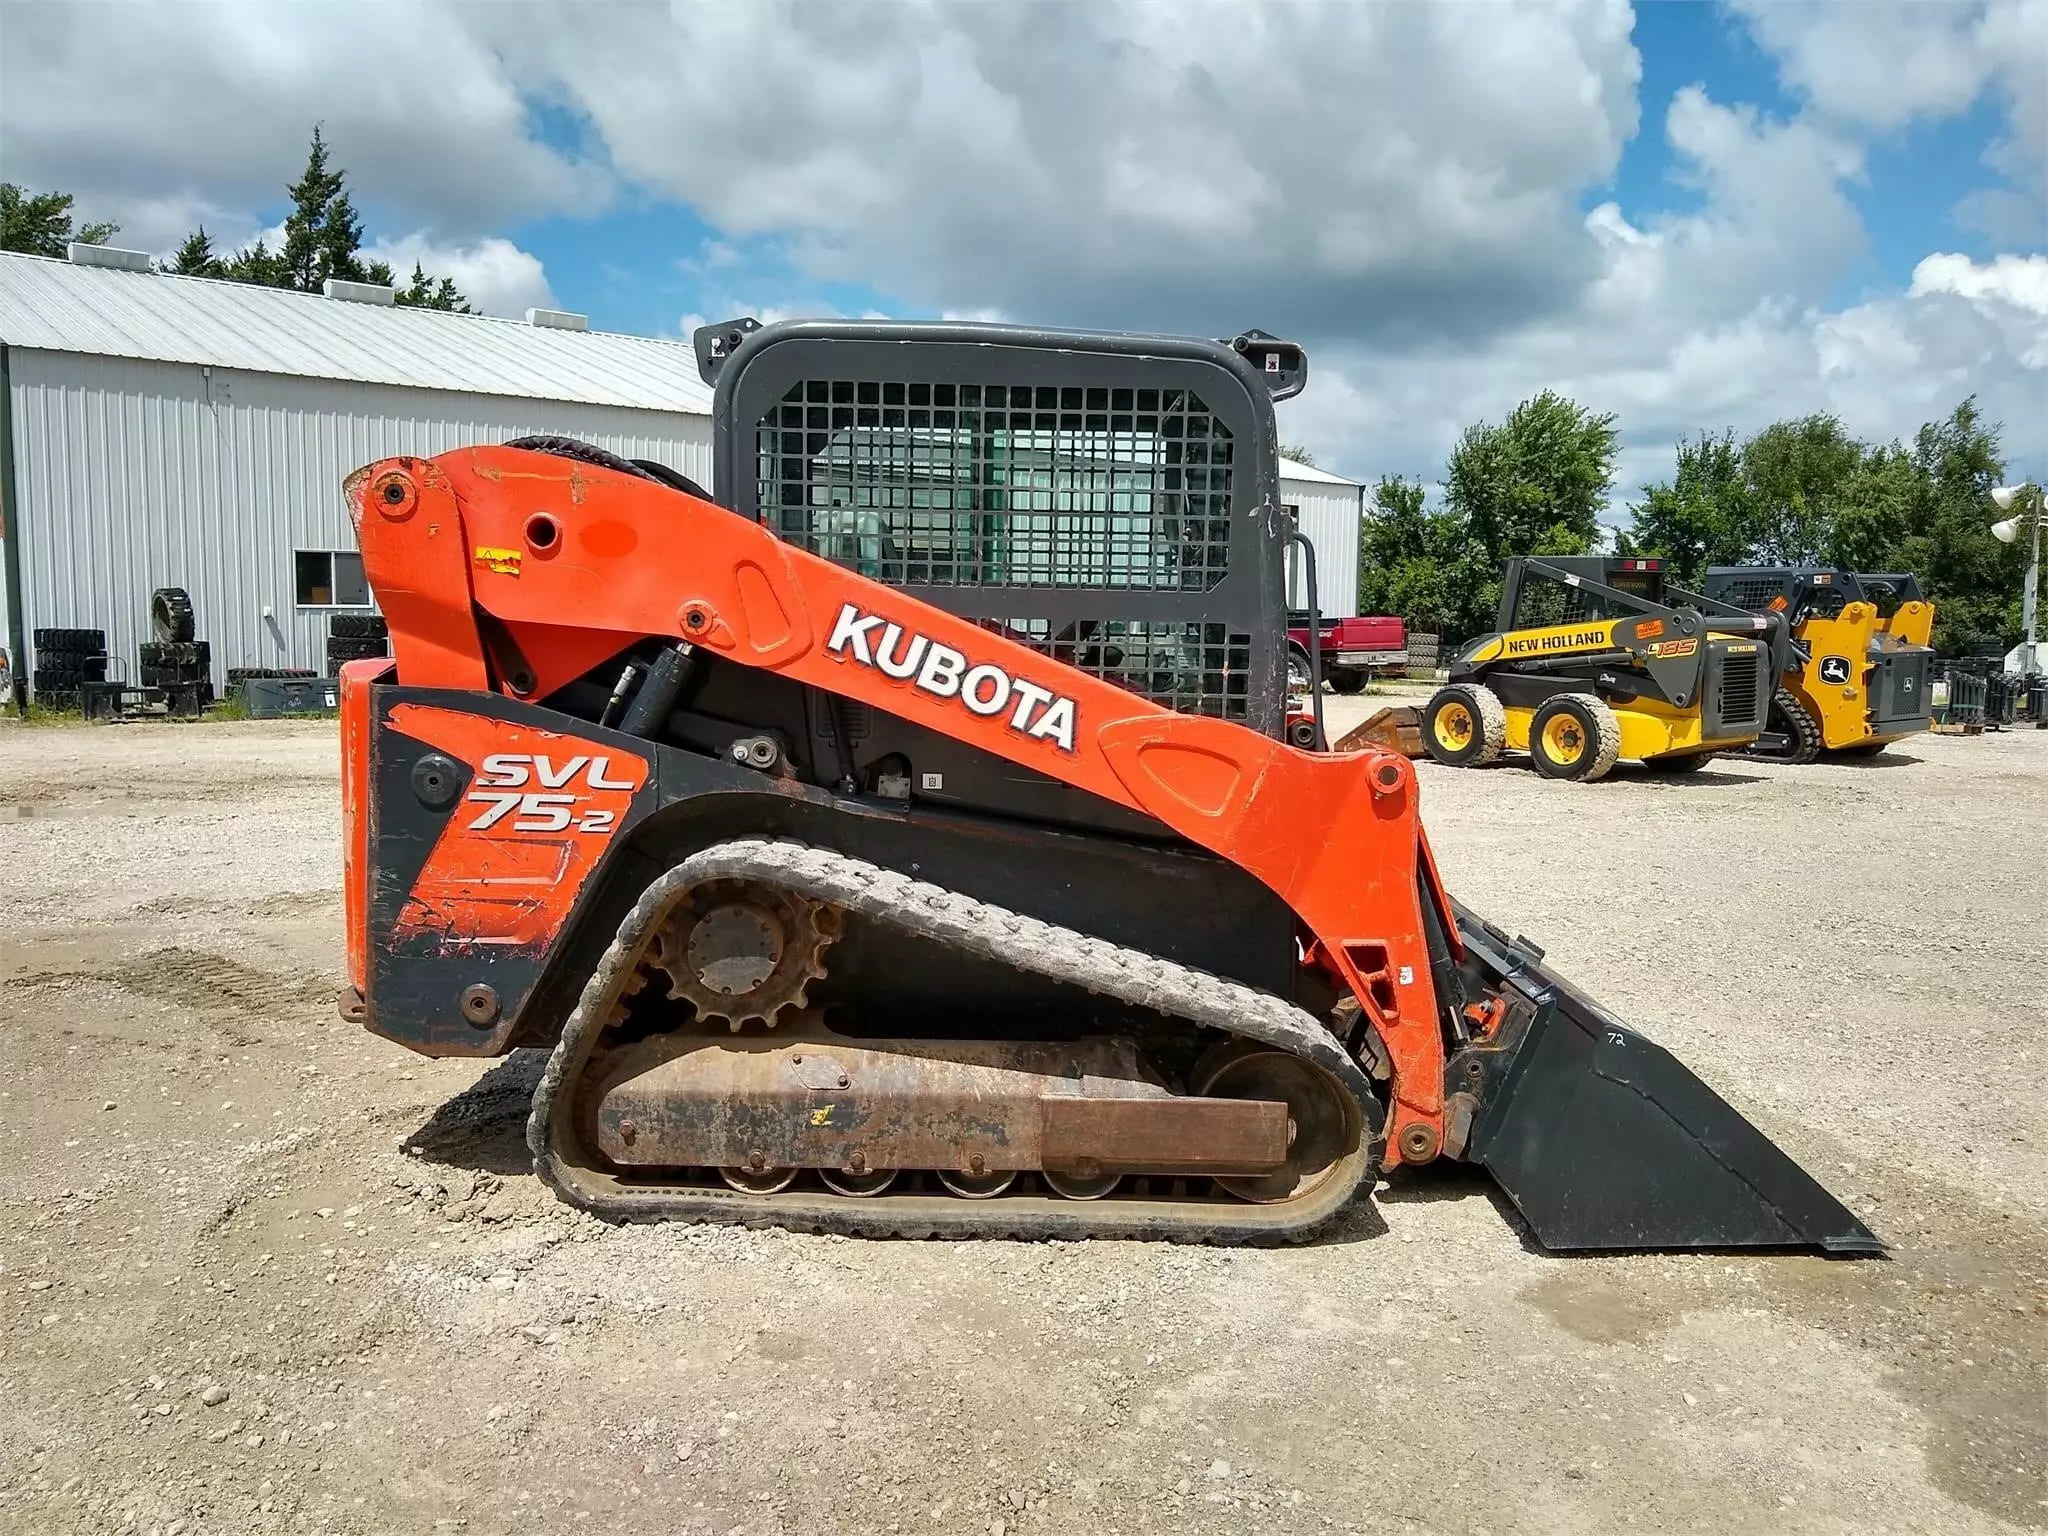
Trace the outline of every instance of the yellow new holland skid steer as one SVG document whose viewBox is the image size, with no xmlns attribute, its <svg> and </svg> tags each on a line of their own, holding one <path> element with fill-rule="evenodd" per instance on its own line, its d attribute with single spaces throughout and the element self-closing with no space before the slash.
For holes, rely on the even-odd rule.
<svg viewBox="0 0 2048 1536">
<path fill-rule="evenodd" d="M 1757 738 L 1787 644 L 1786 622 L 1778 614 L 1754 615 L 1665 584 L 1661 559 L 1573 556 L 1511 559 L 1505 570 L 1496 632 L 1474 639 L 1452 662 L 1448 684 L 1434 695 L 1422 716 L 1422 741 L 1431 758 L 1455 766 L 1483 766 L 1510 750 L 1528 753 L 1539 774 L 1587 782 L 1601 778 L 1622 758 L 1677 773 L 1699 769 L 1719 751 L 1745 747 Z"/>
<path fill-rule="evenodd" d="M 1823 750 L 1850 755 L 1874 755 L 1902 737 L 1932 728 L 1931 633 L 1934 611 L 1912 573 L 1869 574 L 1828 567 L 1713 567 L 1707 574 L 1706 593 L 1716 601 L 1752 612 L 1783 615 L 1792 632 L 1789 652 L 1777 683 L 1764 731 L 1749 750 L 1751 755 L 1792 763 L 1809 763 Z"/>
</svg>

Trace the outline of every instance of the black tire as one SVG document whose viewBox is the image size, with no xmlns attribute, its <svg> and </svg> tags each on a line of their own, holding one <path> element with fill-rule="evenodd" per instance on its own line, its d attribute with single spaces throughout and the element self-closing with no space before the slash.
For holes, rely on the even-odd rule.
<svg viewBox="0 0 2048 1536">
<path fill-rule="evenodd" d="M 1819 725 L 1803 701 L 1788 689 L 1780 688 L 1775 693 L 1768 711 L 1764 732 L 1748 750 L 1750 756 L 1799 766 L 1813 762 L 1821 750 L 1822 737 Z"/>
<path fill-rule="evenodd" d="M 637 478 L 652 480 L 658 479 L 634 462 L 591 444 L 573 438 L 544 434 L 524 437 L 507 442 L 507 447 L 544 453 L 585 463 Z"/>
<path fill-rule="evenodd" d="M 1439 689 L 1423 710 L 1420 727 L 1424 748 L 1433 759 L 1450 766 L 1481 766 L 1498 760 L 1506 744 L 1506 719 L 1504 707 L 1490 689 L 1474 684 L 1455 684 Z"/>
<path fill-rule="evenodd" d="M 657 461 L 641 459 L 634 459 L 629 462 L 650 477 L 670 487 L 707 502 L 713 501 L 711 494 L 691 478 Z"/>
<path fill-rule="evenodd" d="M 1311 674 L 1310 658 L 1305 648 L 1290 642 L 1287 652 L 1287 682 L 1289 692 L 1299 691 L 1308 692 Z"/>
<path fill-rule="evenodd" d="M 171 668 L 205 668 L 211 664 L 210 642 L 205 641 L 159 642 L 152 646 L 146 644 L 140 648 L 142 663 Z"/>
<path fill-rule="evenodd" d="M 385 619 L 378 614 L 334 614 L 329 619 L 329 637 L 336 639 L 362 639 L 383 641 L 387 636 L 388 628 Z"/>
<path fill-rule="evenodd" d="M 1620 727 L 1610 708 L 1594 695 L 1585 693 L 1562 693 L 1545 700 L 1535 711 L 1530 721 L 1529 752 L 1538 773 L 1547 778 L 1578 782 L 1594 782 L 1606 776 L 1619 756 Z"/>
<path fill-rule="evenodd" d="M 1361 694 L 1367 685 L 1368 675 L 1364 669 L 1325 667 L 1324 679 L 1336 694 L 1349 696 Z"/>
<path fill-rule="evenodd" d="M 194 638 L 194 609 L 187 592 L 183 588 L 167 587 L 152 591 L 150 603 L 151 626 L 156 640 L 169 643 L 190 643 Z"/>
<path fill-rule="evenodd" d="M 48 653 L 52 655 L 84 655 L 105 652 L 105 631 L 94 629 L 58 627 L 39 629 L 33 632 L 34 649 L 38 656 Z"/>
<path fill-rule="evenodd" d="M 1690 774 L 1698 771 L 1714 761 L 1719 754 L 1714 749 L 1658 757 L 1645 760 L 1644 767 L 1661 772 L 1675 774 Z"/>
<path fill-rule="evenodd" d="M 337 675 L 341 665 L 349 661 L 383 657 L 388 654 L 386 642 L 375 640 L 330 640 L 326 647 L 326 659 L 329 676 Z"/>
</svg>

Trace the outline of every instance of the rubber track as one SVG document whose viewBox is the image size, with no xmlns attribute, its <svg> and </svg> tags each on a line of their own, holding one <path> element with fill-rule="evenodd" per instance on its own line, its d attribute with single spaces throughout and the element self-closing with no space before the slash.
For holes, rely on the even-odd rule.
<svg viewBox="0 0 2048 1536">
<path fill-rule="evenodd" d="M 1301 1241 L 1314 1236 L 1347 1209 L 1378 1163 L 1383 1114 L 1365 1076 L 1339 1042 L 1308 1012 L 1272 994 L 977 900 L 838 853 L 790 841 L 741 838 L 700 851 L 648 886 L 596 967 L 541 1076 L 528 1121 L 528 1141 L 538 1175 L 565 1201 L 610 1220 L 680 1220 L 859 1235 L 1046 1238 L 1135 1237 L 1222 1243 Z M 562 1156 L 578 1145 L 571 1119 L 578 1079 L 656 928 L 691 887 L 721 878 L 757 880 L 809 896 L 989 959 L 1297 1054 L 1334 1076 L 1357 1103 L 1362 1129 L 1359 1144 L 1329 1182 L 1298 1202 L 1265 1206 L 1228 1201 L 1109 1200 L 1086 1203 L 1031 1195 L 976 1201 L 945 1195 L 889 1195 L 865 1199 L 797 1190 L 762 1196 L 715 1188 L 632 1185 Z"/>
</svg>

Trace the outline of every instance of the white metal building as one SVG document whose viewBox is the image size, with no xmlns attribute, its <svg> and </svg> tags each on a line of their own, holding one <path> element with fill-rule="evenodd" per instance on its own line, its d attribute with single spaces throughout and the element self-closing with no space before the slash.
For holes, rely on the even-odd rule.
<svg viewBox="0 0 2048 1536">
<path fill-rule="evenodd" d="M 1293 460 L 1282 460 L 1282 500 L 1294 513 L 1300 531 L 1306 534 L 1315 551 L 1317 607 L 1323 616 L 1350 616 L 1358 613 L 1358 566 L 1364 487 L 1358 482 Z M 1290 563 L 1290 606 L 1306 607 L 1306 580 L 1297 563 Z"/>
<path fill-rule="evenodd" d="M 391 306 L 388 290 L 336 283 L 332 297 L 152 273 L 135 254 L 74 246 L 72 262 L 0 252 L 0 552 L 5 554 L 4 641 L 21 677 L 30 673 L 33 630 L 57 626 L 106 630 L 110 654 L 132 665 L 148 633 L 148 595 L 159 586 L 183 587 L 193 599 L 199 636 L 210 641 L 217 687 L 229 667 L 323 667 L 329 616 L 369 606 L 340 484 L 358 466 L 395 453 L 429 455 L 465 444 L 546 432 L 578 437 L 626 457 L 657 459 L 710 484 L 710 398 L 687 342 L 587 331 L 581 316 L 531 310 L 525 322 Z M 1348 614 L 1356 597 L 1357 484 L 1289 463 L 1282 491 L 1317 546 L 1323 611 Z"/>
</svg>

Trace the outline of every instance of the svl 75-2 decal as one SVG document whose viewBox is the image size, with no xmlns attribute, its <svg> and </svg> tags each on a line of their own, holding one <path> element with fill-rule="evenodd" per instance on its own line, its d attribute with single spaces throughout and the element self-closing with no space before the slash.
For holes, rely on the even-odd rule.
<svg viewBox="0 0 2048 1536">
<path fill-rule="evenodd" d="M 485 808 L 466 824 L 470 830 L 484 831 L 503 823 L 513 832 L 534 833 L 574 832 L 608 834 L 616 826 L 616 809 L 578 804 L 582 797 L 573 789 L 580 774 L 584 791 L 633 790 L 638 786 L 634 778 L 609 778 L 610 757 L 576 755 L 559 765 L 547 755 L 495 753 L 483 757 L 481 775 L 465 800 Z M 525 787 L 538 782 L 539 791 Z"/>
</svg>

